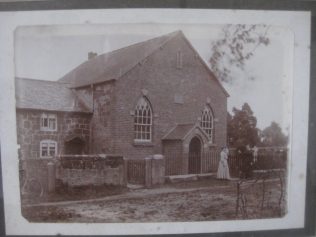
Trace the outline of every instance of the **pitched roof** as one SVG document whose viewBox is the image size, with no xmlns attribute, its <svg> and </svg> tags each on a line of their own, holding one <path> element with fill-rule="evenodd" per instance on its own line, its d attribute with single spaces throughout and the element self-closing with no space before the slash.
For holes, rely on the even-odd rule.
<svg viewBox="0 0 316 237">
<path fill-rule="evenodd" d="M 61 82 L 66 82 L 71 84 L 75 88 L 119 78 L 133 68 L 139 63 L 158 49 L 171 39 L 182 32 L 176 31 L 165 35 L 132 45 L 107 53 L 97 56 L 83 63 L 68 73 L 59 80 Z"/>
<path fill-rule="evenodd" d="M 51 111 L 78 112 L 91 112 L 89 108 L 81 101 L 71 89 L 69 89 L 67 84 L 58 82 L 38 80 L 21 78 L 16 78 L 15 82 L 16 98 L 16 107 L 22 109 L 35 109 Z"/>
<path fill-rule="evenodd" d="M 187 136 L 195 130 L 193 129 L 199 129 L 203 135 L 207 138 L 208 138 L 208 136 L 204 130 L 197 124 L 190 123 L 188 124 L 178 124 L 169 131 L 162 139 L 163 140 L 182 140 L 186 139 Z"/>
<path fill-rule="evenodd" d="M 180 30 L 171 33 L 132 45 L 97 56 L 83 63 L 62 77 L 59 81 L 69 83 L 71 87 L 76 88 L 111 80 L 118 79 L 144 60 L 153 53 L 172 39 L 179 35 L 187 42 L 189 47 L 196 53 L 200 61 L 218 84 L 227 97 L 229 94 L 225 89 L 189 41 Z"/>
<path fill-rule="evenodd" d="M 193 122 L 192 124 L 178 124 L 167 133 L 162 139 L 163 140 L 180 140 L 184 139 L 187 134 L 191 131 L 194 126 Z"/>
</svg>

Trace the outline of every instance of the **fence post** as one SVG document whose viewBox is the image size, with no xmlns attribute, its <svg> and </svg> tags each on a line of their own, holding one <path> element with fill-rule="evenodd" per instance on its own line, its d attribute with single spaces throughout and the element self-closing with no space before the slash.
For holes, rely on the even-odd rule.
<svg viewBox="0 0 316 237">
<path fill-rule="evenodd" d="M 164 156 L 160 154 L 157 154 L 153 156 L 152 163 L 152 184 L 163 184 L 165 181 L 165 171 L 164 160 Z"/>
<path fill-rule="evenodd" d="M 149 188 L 150 187 L 152 186 L 152 157 L 146 157 L 145 160 L 145 187 Z"/>
<path fill-rule="evenodd" d="M 47 165 L 48 171 L 48 192 L 55 192 L 55 181 L 56 177 L 55 170 L 55 165 L 54 163 L 50 161 Z"/>
<path fill-rule="evenodd" d="M 237 218 L 239 210 L 240 200 L 239 201 L 240 197 L 240 183 L 238 180 L 237 185 L 237 192 L 236 207 L 235 215 Z"/>
<path fill-rule="evenodd" d="M 123 184 L 126 186 L 128 183 L 128 160 L 124 158 L 123 159 L 123 168 L 124 166 L 123 170 L 124 168 L 123 175 Z"/>
</svg>

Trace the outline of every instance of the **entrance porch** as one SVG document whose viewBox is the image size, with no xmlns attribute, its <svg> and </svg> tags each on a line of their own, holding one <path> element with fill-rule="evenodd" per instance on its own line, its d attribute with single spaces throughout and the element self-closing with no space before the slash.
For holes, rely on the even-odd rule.
<svg viewBox="0 0 316 237">
<path fill-rule="evenodd" d="M 169 131 L 169 133 L 164 136 L 162 140 L 163 144 L 163 152 L 166 161 L 165 165 L 166 169 L 166 176 L 173 175 L 198 174 L 205 173 L 214 172 L 217 168 L 219 158 L 219 154 L 218 150 L 215 146 L 211 144 L 208 136 L 202 128 L 197 124 L 179 124 Z"/>
</svg>

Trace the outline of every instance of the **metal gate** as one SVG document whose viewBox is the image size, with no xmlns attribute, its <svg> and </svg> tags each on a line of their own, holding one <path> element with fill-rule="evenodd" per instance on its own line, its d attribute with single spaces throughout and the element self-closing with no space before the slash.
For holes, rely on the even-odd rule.
<svg viewBox="0 0 316 237">
<path fill-rule="evenodd" d="M 202 147 L 200 139 L 198 137 L 194 137 L 191 141 L 189 145 L 189 162 L 188 173 L 191 174 L 196 174 L 201 173 L 201 149 Z"/>
</svg>

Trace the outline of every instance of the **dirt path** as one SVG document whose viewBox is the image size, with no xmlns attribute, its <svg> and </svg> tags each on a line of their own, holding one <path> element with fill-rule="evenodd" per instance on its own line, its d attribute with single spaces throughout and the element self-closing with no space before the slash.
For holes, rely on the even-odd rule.
<svg viewBox="0 0 316 237">
<path fill-rule="evenodd" d="M 74 213 L 74 217 L 68 221 L 83 222 L 90 220 L 93 222 L 153 222 L 178 221 L 185 221 L 189 219 L 197 221 L 207 220 L 226 217 L 233 218 L 233 216 L 227 215 L 231 212 L 230 208 L 223 208 L 231 205 L 234 208 L 235 199 L 230 191 L 222 189 L 217 193 L 212 190 L 204 188 L 205 189 L 194 190 L 194 192 L 187 190 L 184 192 L 168 192 L 148 195 L 142 198 L 138 197 L 129 198 L 124 200 L 116 200 L 86 204 L 72 205 L 65 208 L 66 212 Z M 213 212 L 210 208 L 211 203 L 219 209 L 223 210 L 220 212 Z"/>
<path fill-rule="evenodd" d="M 46 203 L 24 206 L 23 211 L 24 216 L 28 219 L 35 222 L 101 222 L 105 223 L 124 222 L 149 222 L 184 221 L 199 221 L 220 220 L 241 218 L 241 216 L 236 216 L 236 182 L 220 182 L 221 185 L 210 185 L 209 181 L 203 182 L 166 185 L 162 187 L 154 189 L 143 189 L 133 190 L 123 195 L 119 195 L 82 201 L 72 201 L 53 203 Z M 248 210 L 251 215 L 257 218 L 270 217 L 275 217 L 279 214 L 274 210 L 277 204 L 278 198 L 278 184 L 272 180 L 265 185 L 271 195 L 267 199 L 266 207 L 264 212 L 257 210 L 257 202 L 258 198 L 255 192 L 248 197 Z"/>
<path fill-rule="evenodd" d="M 177 193 L 193 192 L 195 191 L 206 190 L 215 189 L 212 187 L 188 188 L 187 188 L 162 187 L 164 188 L 146 189 L 142 188 L 142 189 L 131 190 L 131 191 L 125 194 L 109 196 L 109 197 L 96 198 L 83 200 L 70 201 L 50 202 L 41 203 L 35 204 L 26 204 L 23 206 L 27 207 L 46 206 L 61 206 L 74 204 L 87 203 L 105 201 L 119 200 L 123 200 L 133 198 L 147 198 L 153 196 L 162 194 Z M 216 189 L 223 189 L 232 188 L 233 183 L 229 185 L 217 186 Z"/>
<path fill-rule="evenodd" d="M 198 190 L 204 190 L 218 188 L 228 188 L 232 189 L 236 188 L 236 182 L 239 180 L 231 180 L 231 181 L 212 179 L 202 179 L 197 181 L 190 181 L 184 182 L 168 183 L 163 185 L 150 188 L 145 188 L 141 186 L 137 185 L 130 185 L 129 191 L 114 195 L 106 195 L 103 197 L 99 197 L 92 195 L 88 198 L 82 199 L 83 198 L 73 200 L 57 201 L 43 201 L 35 203 L 24 203 L 23 205 L 24 207 L 47 206 L 60 206 L 74 204 L 95 202 L 117 200 L 141 197 L 150 197 L 151 195 L 155 195 L 169 193 L 188 192 L 192 192 Z"/>
</svg>

